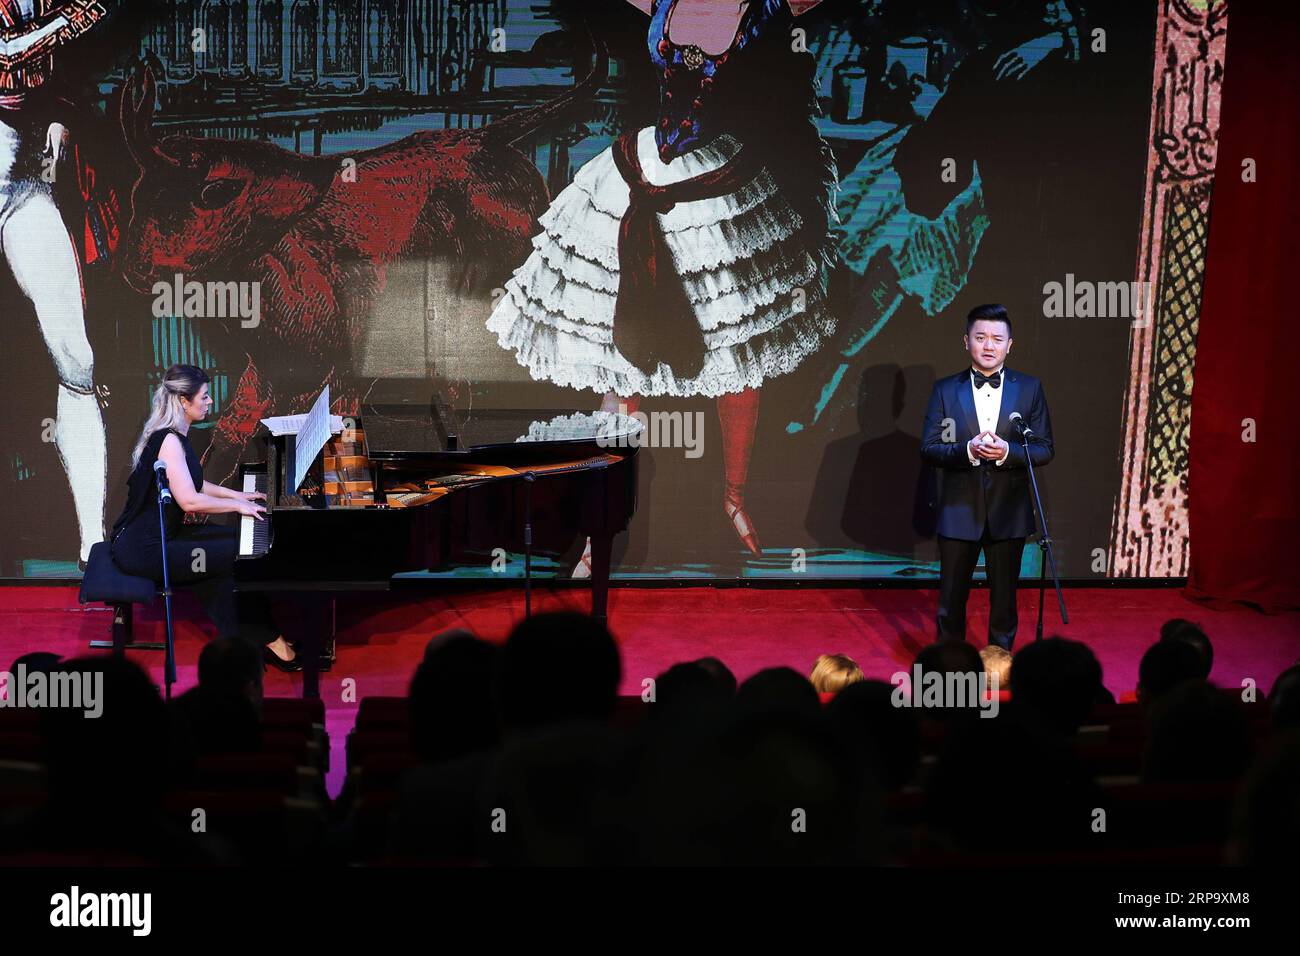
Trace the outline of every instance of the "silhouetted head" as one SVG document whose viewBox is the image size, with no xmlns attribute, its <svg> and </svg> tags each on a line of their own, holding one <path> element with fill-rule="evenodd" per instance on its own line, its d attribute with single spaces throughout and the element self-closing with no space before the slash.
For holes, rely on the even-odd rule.
<svg viewBox="0 0 1300 956">
<path fill-rule="evenodd" d="M 1270 865 L 1291 868 L 1300 856 L 1300 731 L 1292 730 L 1278 735 L 1250 771 L 1239 793 L 1233 820 L 1233 840 L 1229 852 L 1230 862 L 1247 866 Z"/>
<path fill-rule="evenodd" d="M 759 671 L 741 684 L 736 695 L 736 706 L 743 713 L 799 713 L 815 715 L 820 712 L 821 705 L 816 692 L 808 680 L 791 668 L 775 667 Z"/>
<path fill-rule="evenodd" d="M 1161 695 L 1151 707 L 1144 759 L 1143 780 L 1149 782 L 1199 783 L 1238 780 L 1250 764 L 1252 753 L 1252 738 L 1248 720 L 1239 701 L 1199 679 L 1182 682 Z"/>
<path fill-rule="evenodd" d="M 717 825 L 723 836 L 724 859 L 742 864 L 801 864 L 870 862 L 876 827 L 873 821 L 876 787 L 866 767 L 858 765 L 825 713 L 770 712 L 742 714 L 722 737 L 719 766 L 727 795 Z M 812 825 L 816 819 L 824 821 L 819 829 Z"/>
<path fill-rule="evenodd" d="M 1205 679 L 1209 678 L 1213 664 L 1213 645 L 1200 625 L 1182 618 L 1175 618 L 1167 621 L 1160 627 L 1160 641 L 1182 640 L 1192 646 L 1201 658 L 1203 663 L 1203 671 L 1199 676 Z"/>
<path fill-rule="evenodd" d="M 243 694 L 215 690 L 211 687 L 196 686 L 170 702 L 170 710 L 175 719 L 178 733 L 192 755 L 256 753 L 262 750 L 262 726 L 260 716 L 253 703 Z"/>
<path fill-rule="evenodd" d="M 964 641 L 944 640 L 926 646 L 915 658 L 913 672 L 912 701 L 917 704 L 926 699 L 927 690 L 942 688 L 942 697 L 938 706 L 930 704 L 917 716 L 922 718 L 943 721 L 973 717 L 979 714 L 979 682 L 985 671 L 979 652 L 970 644 Z"/>
<path fill-rule="evenodd" d="M 739 701 L 730 718 L 719 725 L 704 723 L 692 733 L 666 738 L 641 769 L 641 781 L 629 792 L 637 819 L 638 862 L 675 865 L 735 865 L 870 862 L 878 825 L 878 792 L 869 773 L 817 705 L 809 684 L 813 708 L 746 710 Z"/>
<path fill-rule="evenodd" d="M 262 653 L 256 645 L 246 640 L 230 638 L 219 638 L 207 643 L 199 655 L 198 666 L 199 687 L 211 693 L 246 698 L 259 713 L 263 699 L 263 666 Z"/>
<path fill-rule="evenodd" d="M 563 612 L 533 615 L 516 626 L 500 655 L 496 684 L 496 704 L 503 725 L 508 731 L 579 718 L 607 720 L 613 709 L 622 672 L 618 649 L 606 626 L 586 615 Z"/>
<path fill-rule="evenodd" d="M 703 668 L 712 678 L 720 689 L 724 690 L 733 697 L 738 687 L 738 683 L 733 672 L 718 658 L 710 656 L 698 659 L 694 663 Z"/>
<path fill-rule="evenodd" d="M 1282 672 L 1274 683 L 1268 697 L 1272 724 L 1274 731 L 1300 730 L 1300 663 Z"/>
<path fill-rule="evenodd" d="M 487 784 L 487 805 L 503 810 L 506 828 L 485 840 L 487 861 L 500 865 L 597 865 L 611 861 L 609 855 L 621 849 L 622 841 L 614 837 L 628 822 L 616 803 L 617 782 L 625 741 L 615 729 L 586 721 L 554 723 L 516 736 L 504 745 Z"/>
<path fill-rule="evenodd" d="M 492 683 L 498 650 L 495 646 L 459 629 L 437 636 L 430 641 L 410 685 L 409 698 L 413 750 L 427 763 L 437 763 L 473 752 L 490 749 L 497 743 L 498 735 L 492 695 Z"/>
<path fill-rule="evenodd" d="M 17 674 L 20 667 L 24 668 L 26 673 L 47 673 L 55 667 L 62 659 L 60 655 L 50 652 L 38 652 L 24 654 L 15 659 L 9 670 L 11 674 Z"/>
<path fill-rule="evenodd" d="M 926 830 L 941 834 L 940 845 L 986 856 L 1001 852 L 1038 853 L 1079 849 L 1095 845 L 1096 837 L 1089 825 L 1091 809 L 1098 805 L 1097 791 L 1067 742 L 1030 722 L 1001 718 L 960 721 L 950 725 L 934 767 L 926 777 L 924 812 Z"/>
<path fill-rule="evenodd" d="M 919 652 L 914 663 L 921 668 L 922 674 L 932 671 L 942 674 L 975 673 L 983 673 L 983 663 L 979 653 L 969 642 L 945 640 L 928 645 Z"/>
<path fill-rule="evenodd" d="M 1102 676 L 1101 666 L 1092 651 L 1083 643 L 1058 637 L 1053 637 L 1031 643 L 1015 654 L 1012 669 L 1015 685 L 1013 705 L 1017 713 L 1042 720 L 1052 732 L 1067 736 L 1073 735 L 1088 717 L 1097 702 Z"/>
<path fill-rule="evenodd" d="M 148 675 L 137 665 L 117 655 L 67 660 L 50 673 L 51 678 L 79 682 L 84 693 L 96 695 L 103 710 L 97 718 L 88 716 L 82 707 L 61 707 L 44 710 L 42 724 L 49 776 L 50 803 L 61 811 L 92 814 L 112 827 L 115 813 L 133 817 L 156 807 L 170 770 L 171 734 L 166 707 Z"/>
<path fill-rule="evenodd" d="M 1185 681 L 1203 680 L 1204 665 L 1201 656 L 1190 643 L 1180 640 L 1158 641 L 1150 647 L 1143 656 L 1139 666 L 1139 681 L 1137 691 L 1139 701 L 1146 709 L 1164 694 Z"/>
<path fill-rule="evenodd" d="M 475 633 L 463 628 L 450 628 L 435 635 L 428 641 L 422 659 L 426 661 L 440 653 L 446 646 L 464 638 L 477 639 Z"/>
<path fill-rule="evenodd" d="M 894 688 L 891 684 L 876 680 L 864 680 L 848 685 L 830 701 L 826 708 L 828 717 L 844 738 L 852 752 L 856 752 L 882 786 L 889 791 L 897 790 L 911 782 L 915 776 L 920 760 L 919 726 L 916 713 L 912 708 L 894 706 Z"/>
<path fill-rule="evenodd" d="M 686 662 L 674 665 L 655 679 L 655 701 L 650 711 L 651 719 L 660 719 L 673 715 L 684 715 L 686 719 L 694 719 L 703 715 L 720 715 L 735 696 L 733 692 L 698 662 Z"/>
</svg>

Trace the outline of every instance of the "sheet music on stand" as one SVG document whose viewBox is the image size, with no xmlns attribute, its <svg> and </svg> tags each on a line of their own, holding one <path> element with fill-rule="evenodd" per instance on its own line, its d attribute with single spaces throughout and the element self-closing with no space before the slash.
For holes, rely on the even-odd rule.
<svg viewBox="0 0 1300 956">
<path fill-rule="evenodd" d="M 261 423 L 266 426 L 271 435 L 278 437 L 296 435 L 302 428 L 307 418 L 306 414 L 283 416 L 274 416 L 261 419 Z M 336 415 L 330 415 L 330 429 L 332 434 L 338 434 L 343 430 L 344 424 L 342 416 Z"/>
<path fill-rule="evenodd" d="M 330 394 L 328 384 L 324 389 L 303 421 L 294 438 L 294 471 L 292 478 L 291 490 L 294 494 L 299 490 L 306 475 L 316 456 L 326 444 L 331 433 L 331 419 L 329 414 Z"/>
</svg>

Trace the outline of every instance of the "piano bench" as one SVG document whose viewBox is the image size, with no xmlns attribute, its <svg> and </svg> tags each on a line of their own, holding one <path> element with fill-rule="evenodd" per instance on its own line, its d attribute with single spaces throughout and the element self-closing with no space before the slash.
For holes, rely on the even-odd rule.
<svg viewBox="0 0 1300 956">
<path fill-rule="evenodd" d="M 121 571 L 112 560 L 111 547 L 108 542 L 100 542 L 92 546 L 82 580 L 79 595 L 79 603 L 102 602 L 113 609 L 113 620 L 109 640 L 91 640 L 90 647 L 97 649 L 111 648 L 117 655 L 127 650 L 163 650 L 163 642 L 136 642 L 132 638 L 134 604 L 152 604 L 158 594 L 158 586 L 150 579 L 129 575 Z"/>
</svg>

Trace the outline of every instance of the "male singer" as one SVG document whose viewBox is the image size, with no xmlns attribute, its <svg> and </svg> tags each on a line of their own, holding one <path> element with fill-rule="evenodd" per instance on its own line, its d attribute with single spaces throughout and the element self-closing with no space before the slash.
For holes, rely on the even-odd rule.
<svg viewBox="0 0 1300 956">
<path fill-rule="evenodd" d="M 983 549 L 990 590 L 989 642 L 1011 651 L 1017 631 L 1016 589 L 1025 538 L 1036 530 L 1026 460 L 1015 412 L 1029 430 L 1029 453 L 1036 468 L 1048 464 L 1054 455 L 1048 406 L 1039 379 L 1004 367 L 1012 344 L 1011 322 L 1003 305 L 991 304 L 976 307 L 968 314 L 964 341 L 971 367 L 935 382 L 925 417 L 921 449 L 922 460 L 941 469 L 940 509 L 937 526 L 940 557 L 940 592 L 937 619 L 938 639 L 965 640 L 967 599 L 979 552 Z"/>
</svg>

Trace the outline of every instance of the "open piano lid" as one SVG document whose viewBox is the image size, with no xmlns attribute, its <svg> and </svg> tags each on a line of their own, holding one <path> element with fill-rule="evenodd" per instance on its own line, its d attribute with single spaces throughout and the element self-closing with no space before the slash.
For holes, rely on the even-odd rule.
<svg viewBox="0 0 1300 956">
<path fill-rule="evenodd" d="M 456 410 L 444 402 L 435 400 L 431 405 L 412 403 L 376 403 L 363 405 L 361 411 L 368 457 L 373 461 L 434 461 L 464 458 L 468 455 L 507 451 L 526 452 L 529 445 L 575 450 L 575 446 L 595 444 L 613 450 L 639 447 L 642 425 L 636 418 L 619 413 L 487 408 Z"/>
</svg>

